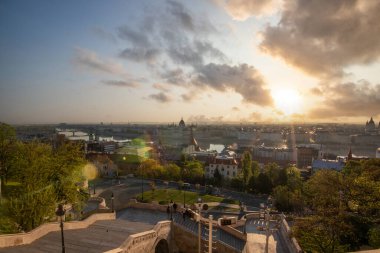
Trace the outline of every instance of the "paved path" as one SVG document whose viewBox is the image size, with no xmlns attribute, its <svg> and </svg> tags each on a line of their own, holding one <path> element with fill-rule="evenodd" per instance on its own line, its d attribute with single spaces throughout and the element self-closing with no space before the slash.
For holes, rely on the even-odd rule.
<svg viewBox="0 0 380 253">
<path fill-rule="evenodd" d="M 117 213 L 117 220 L 111 220 L 97 221 L 85 229 L 65 230 L 64 233 L 66 253 L 80 253 L 84 252 L 95 253 L 103 252 L 109 250 L 119 247 L 121 243 L 127 239 L 129 235 L 145 231 L 152 229 L 157 222 L 166 219 L 166 213 L 129 208 Z M 39 252 L 54 253 L 61 251 L 61 238 L 60 231 L 55 232 L 51 232 L 30 244 L 19 246 L 0 249 L 0 253 L 35 253 Z"/>
<path fill-rule="evenodd" d="M 266 238 L 266 232 L 257 230 L 257 226 L 265 226 L 265 221 L 256 219 L 249 219 L 246 224 L 247 238 L 247 246 L 248 252 L 259 252 L 257 253 L 265 252 Z M 273 253 L 286 253 L 288 252 L 286 248 L 283 244 L 278 235 L 275 231 L 272 236 L 270 234 L 268 243 L 269 245 L 268 252 Z M 271 228 L 275 226 L 275 222 L 271 222 L 270 226 Z"/>
</svg>

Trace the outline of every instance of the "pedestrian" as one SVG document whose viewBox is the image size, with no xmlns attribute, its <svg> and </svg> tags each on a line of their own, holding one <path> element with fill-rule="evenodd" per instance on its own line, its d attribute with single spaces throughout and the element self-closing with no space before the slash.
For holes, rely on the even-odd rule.
<svg viewBox="0 0 380 253">
<path fill-rule="evenodd" d="M 183 222 L 185 222 L 186 212 L 186 210 L 184 210 L 182 215 L 183 217 Z"/>
<path fill-rule="evenodd" d="M 169 220 L 170 216 L 169 217 L 170 214 L 170 209 L 169 205 L 168 205 L 166 210 L 168 218 Z"/>
</svg>

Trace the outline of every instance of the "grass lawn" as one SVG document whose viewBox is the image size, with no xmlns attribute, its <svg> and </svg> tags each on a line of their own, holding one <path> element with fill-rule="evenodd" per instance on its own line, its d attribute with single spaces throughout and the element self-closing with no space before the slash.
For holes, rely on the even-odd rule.
<svg viewBox="0 0 380 253">
<path fill-rule="evenodd" d="M 172 199 L 174 203 L 183 204 L 184 196 L 184 191 L 177 190 L 173 189 L 161 189 L 153 191 L 144 191 L 144 202 L 149 202 L 156 201 L 161 204 L 168 204 Z M 195 192 L 185 191 L 186 204 L 192 204 L 197 202 L 199 197 L 201 197 L 203 202 L 219 202 L 231 204 L 238 204 L 238 201 L 210 195 L 199 195 Z M 141 200 L 141 193 L 135 196 L 137 199 Z"/>
</svg>

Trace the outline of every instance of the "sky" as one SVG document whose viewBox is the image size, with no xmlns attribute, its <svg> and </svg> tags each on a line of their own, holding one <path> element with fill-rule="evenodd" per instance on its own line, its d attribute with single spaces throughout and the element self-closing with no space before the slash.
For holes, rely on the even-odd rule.
<svg viewBox="0 0 380 253">
<path fill-rule="evenodd" d="M 83 123 L 178 122 L 182 117 L 186 122 L 207 123 L 234 122 L 295 122 L 299 123 L 320 122 L 363 123 L 373 116 L 376 122 L 380 120 L 380 0 L 197 0 L 187 1 L 173 0 L 65 1 L 51 0 L 41 1 L 0 0 L 0 121 L 12 124 L 53 123 Z"/>
</svg>

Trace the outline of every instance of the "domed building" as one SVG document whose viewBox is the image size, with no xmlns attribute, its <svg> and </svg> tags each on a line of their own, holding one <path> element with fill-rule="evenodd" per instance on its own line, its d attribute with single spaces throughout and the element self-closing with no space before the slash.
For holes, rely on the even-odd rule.
<svg viewBox="0 0 380 253">
<path fill-rule="evenodd" d="M 368 121 L 366 122 L 365 131 L 367 133 L 376 133 L 377 131 L 375 123 L 372 117 L 371 117 L 370 121 Z"/>
<path fill-rule="evenodd" d="M 179 127 L 183 127 L 182 128 L 186 127 L 185 123 L 182 117 L 179 123 Z"/>
</svg>

